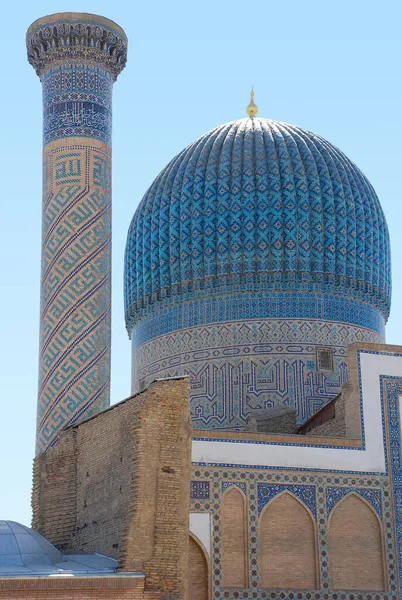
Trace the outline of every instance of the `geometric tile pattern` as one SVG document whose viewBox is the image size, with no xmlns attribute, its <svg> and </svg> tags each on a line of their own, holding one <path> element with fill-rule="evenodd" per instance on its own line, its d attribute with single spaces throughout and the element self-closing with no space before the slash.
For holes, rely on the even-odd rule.
<svg viewBox="0 0 402 600">
<path fill-rule="evenodd" d="M 234 294 L 225 293 L 192 301 L 190 300 L 157 310 L 143 318 L 134 326 L 131 335 L 133 346 L 138 347 L 150 340 L 168 333 L 197 326 L 215 323 L 254 320 L 296 319 L 306 321 L 313 319 L 329 322 L 336 321 L 342 323 L 344 331 L 350 324 L 378 332 L 381 336 L 385 337 L 384 318 L 377 309 L 365 303 L 348 299 L 329 293 L 307 293 L 290 291 L 284 292 L 272 291 L 268 294 L 254 289 L 253 291 Z M 280 331 L 272 327 L 270 333 L 273 337 L 269 341 L 279 341 Z M 312 329 L 319 330 L 312 325 L 305 332 L 301 332 L 302 336 L 311 335 Z M 290 327 L 282 323 L 283 332 Z M 336 339 L 329 343 L 337 344 Z M 303 342 L 303 337 L 296 341 Z"/>
<path fill-rule="evenodd" d="M 224 493 L 229 488 L 234 486 L 238 488 L 246 495 L 246 483 L 244 482 L 236 482 L 224 481 L 222 484 L 222 493 Z"/>
<path fill-rule="evenodd" d="M 111 173 L 110 152 L 88 145 L 67 145 L 63 142 L 60 148 L 45 149 L 44 160 L 42 257 L 40 335 L 38 412 L 37 414 L 37 452 L 41 452 L 54 442 L 59 429 L 109 406 L 110 368 L 111 223 Z"/>
<path fill-rule="evenodd" d="M 402 383 L 401 378 L 384 376 L 380 378 L 382 395 L 382 404 L 386 404 L 388 409 L 386 416 L 389 427 L 389 441 L 388 458 L 392 475 L 392 479 L 393 491 L 392 495 L 397 541 L 397 548 L 399 568 L 399 574 L 400 598 L 402 594 L 402 462 L 401 433 L 402 429 L 401 414 Z M 387 501 L 384 508 L 389 511 L 390 504 Z M 390 512 L 385 512 L 386 517 Z"/>
<path fill-rule="evenodd" d="M 190 497 L 194 499 L 198 499 L 203 500 L 209 499 L 210 495 L 210 486 L 209 482 L 192 480 L 190 484 Z"/>
<path fill-rule="evenodd" d="M 247 118 L 223 125 L 207 133 L 176 156 L 159 175 L 144 196 L 133 218 L 128 235 L 125 259 L 125 299 L 126 323 L 129 334 L 137 321 L 159 307 L 207 297 L 249 291 L 284 291 L 331 292 L 347 299 L 361 300 L 378 309 L 386 321 L 389 311 L 391 286 L 389 240 L 386 222 L 376 194 L 365 176 L 344 154 L 321 137 L 296 127 L 266 119 Z"/>
<path fill-rule="evenodd" d="M 352 492 L 364 498 L 375 510 L 380 518 L 382 517 L 381 490 L 371 489 L 365 489 L 334 487 L 326 487 L 326 504 L 327 514 L 329 515 L 332 510 L 340 500 L 341 500 L 347 495 Z"/>
<path fill-rule="evenodd" d="M 258 513 L 261 514 L 262 509 L 277 495 L 282 492 L 288 491 L 303 501 L 305 505 L 309 508 L 313 516 L 316 517 L 316 491 L 315 486 L 307 485 L 304 486 L 288 484 L 290 485 L 278 484 L 269 485 L 261 483 L 257 485 L 258 495 Z"/>
<path fill-rule="evenodd" d="M 287 406 L 296 407 L 297 423 L 304 422 L 339 392 L 342 385 L 347 379 L 346 349 L 349 344 L 356 341 L 378 343 L 382 342 L 382 336 L 376 331 L 339 322 L 288 318 L 284 319 L 247 320 L 212 323 L 178 330 L 155 338 L 137 347 L 135 331 L 140 324 L 134 328 L 132 344 L 132 392 L 145 387 L 156 378 L 189 374 L 191 383 L 190 398 L 190 411 L 193 427 L 197 429 L 242 430 L 249 414 L 256 410 L 273 407 Z M 316 364 L 316 347 L 326 346 L 332 348 L 334 359 L 334 371 L 318 372 Z M 157 314 L 147 323 L 151 334 L 159 329 Z M 213 321 L 213 310 L 205 317 Z"/>
<path fill-rule="evenodd" d="M 44 145 L 53 140 L 64 137 L 82 136 L 100 139 L 106 143 L 111 145 L 112 117 L 112 77 L 97 65 L 79 63 L 69 65 L 65 67 L 59 65 L 48 69 L 42 77 L 43 91 L 43 141 Z"/>
</svg>

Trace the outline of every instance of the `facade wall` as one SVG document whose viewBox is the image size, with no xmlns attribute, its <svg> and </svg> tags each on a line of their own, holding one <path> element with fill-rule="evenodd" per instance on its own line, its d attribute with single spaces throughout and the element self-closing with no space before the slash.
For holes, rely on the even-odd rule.
<svg viewBox="0 0 402 600">
<path fill-rule="evenodd" d="M 314 431 L 301 436 L 245 433 L 198 432 L 194 435 L 191 498 L 192 529 L 210 550 L 209 557 L 212 570 L 211 597 L 233 599 L 245 597 L 278 600 L 284 597 L 323 600 L 355 600 L 357 595 L 370 594 L 378 600 L 397 600 L 401 597 L 402 545 L 400 518 L 402 487 L 400 477 L 402 458 L 400 444 L 402 421 L 400 402 L 402 395 L 402 347 L 372 345 L 360 346 L 356 344 L 349 349 L 350 381 L 341 400 L 338 415 L 348 437 L 319 437 L 325 431 Z M 225 586 L 226 524 L 225 499 L 232 488 L 244 494 L 246 505 L 245 528 L 248 532 L 248 586 Z M 240 519 L 239 510 L 232 509 L 232 520 Z"/>
<path fill-rule="evenodd" d="M 402 498 L 399 399 L 402 394 L 402 348 L 373 346 L 351 348 L 350 360 L 352 379 L 343 398 L 347 432 L 352 432 L 354 437 L 216 432 L 193 433 L 190 514 L 191 532 L 204 545 L 204 550 L 191 544 L 190 555 L 194 594 L 234 600 L 238 597 L 279 600 L 283 593 L 296 595 L 301 600 L 336 600 L 341 589 L 345 600 L 355 600 L 354 593 L 375 592 L 380 600 L 399 600 L 399 581 L 402 547 L 398 517 Z M 117 515 L 127 512 L 127 527 L 115 522 L 121 529 L 120 561 L 124 571 L 145 570 L 147 590 L 162 588 L 162 597 L 185 598 L 186 591 L 179 581 L 187 580 L 188 508 L 185 485 L 190 435 L 187 407 L 188 381 L 169 380 L 153 383 L 147 391 L 65 432 L 66 438 L 76 432 L 64 448 L 61 442 L 35 461 L 36 483 L 33 502 L 42 501 L 34 513 L 43 526 L 61 521 L 65 513 L 60 492 L 58 503 L 46 504 L 46 485 L 57 487 L 57 476 L 62 483 L 74 472 L 68 466 L 69 451 L 76 466 L 79 510 L 98 521 L 74 532 L 69 543 L 80 544 L 79 550 L 103 548 L 109 553 L 110 539 L 104 505 L 113 506 Z M 211 575 L 209 589 L 204 590 L 208 570 Z M 122 497 L 115 506 L 116 494 L 121 485 Z M 127 450 L 127 439 L 132 439 L 131 456 Z M 242 558 L 242 538 L 246 541 Z M 353 416 L 351 428 L 347 415 Z M 51 534 L 41 531 L 52 541 Z"/>
<path fill-rule="evenodd" d="M 133 425 L 146 402 L 146 398 L 139 398 L 137 403 L 124 402 L 116 408 L 106 412 L 76 428 L 77 446 L 77 525 L 71 541 L 74 552 L 91 552 L 96 551 L 118 559 L 120 555 L 122 542 L 122 532 L 128 524 L 128 511 L 130 503 L 130 482 L 127 474 L 131 469 L 135 451 L 135 440 L 133 434 Z"/>
<path fill-rule="evenodd" d="M 40 532 L 62 551 L 67 553 L 71 548 L 71 538 L 77 526 L 77 448 L 76 433 L 75 429 L 69 429 L 60 439 L 56 449 L 49 449 L 48 453 L 42 453 L 34 459 L 33 474 L 32 505 L 32 528 Z"/>
<path fill-rule="evenodd" d="M 326 593 L 336 594 L 341 588 L 348 600 L 352 600 L 351 590 L 381 593 L 381 599 L 386 600 L 380 577 L 384 563 L 385 584 L 390 598 L 399 599 L 395 574 L 397 569 L 397 541 L 394 531 L 394 514 L 390 507 L 392 503 L 392 485 L 389 476 L 298 470 L 258 469 L 193 465 L 191 512 L 198 514 L 208 512 L 211 516 L 211 551 L 209 559 L 212 571 L 211 597 L 234 599 L 246 593 L 259 599 L 273 596 L 278 600 L 282 591 L 301 594 L 301 600 L 307 600 L 318 593 L 318 600 L 324 600 Z M 244 527 L 248 532 L 247 556 L 251 558 L 246 568 L 247 586 L 238 585 L 238 579 L 227 585 L 224 570 L 231 554 L 238 551 L 238 541 L 233 541 L 233 546 L 228 548 L 226 535 L 225 500 L 228 489 L 239 488 L 245 495 L 246 509 Z M 364 534 L 361 521 L 345 517 L 337 531 L 348 531 L 347 542 L 341 536 L 335 539 L 331 531 L 333 514 L 338 504 L 351 491 L 374 511 L 382 529 L 381 535 L 387 549 L 383 560 L 379 548 L 379 529 Z M 339 555 L 345 552 L 345 542 L 354 557 L 343 577 L 349 576 L 348 586 L 339 584 L 339 578 L 333 574 L 339 563 Z M 375 565 L 370 586 L 361 580 L 370 565 Z M 240 518 L 239 511 L 230 514 L 234 524 Z M 361 577 L 356 567 L 366 564 Z M 286 504 L 279 499 L 291 498 Z"/>
</svg>

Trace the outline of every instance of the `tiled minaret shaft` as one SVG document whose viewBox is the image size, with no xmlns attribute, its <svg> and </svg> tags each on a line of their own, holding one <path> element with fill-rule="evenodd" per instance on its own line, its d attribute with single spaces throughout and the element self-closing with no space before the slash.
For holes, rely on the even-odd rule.
<svg viewBox="0 0 402 600">
<path fill-rule="evenodd" d="M 41 80 L 43 89 L 43 209 L 39 381 L 36 452 L 40 453 L 55 442 L 60 430 L 109 406 L 110 383 L 111 297 L 111 165 L 112 89 L 114 81 L 125 66 L 127 53 L 127 39 L 123 30 L 112 21 L 96 15 L 76 13 L 61 13 L 41 18 L 33 23 L 27 33 L 28 58 Z"/>
</svg>

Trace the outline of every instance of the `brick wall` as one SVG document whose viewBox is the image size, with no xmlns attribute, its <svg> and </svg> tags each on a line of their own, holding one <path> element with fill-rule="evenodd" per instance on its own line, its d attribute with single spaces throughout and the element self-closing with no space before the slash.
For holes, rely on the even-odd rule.
<svg viewBox="0 0 402 600">
<path fill-rule="evenodd" d="M 209 596 L 208 589 L 209 591 L 208 565 L 203 552 L 198 543 L 190 536 L 189 543 L 189 600 L 208 600 Z"/>
<path fill-rule="evenodd" d="M 337 437 L 346 438 L 345 407 L 345 396 L 349 394 L 349 390 L 351 385 L 347 383 L 343 386 L 341 394 L 328 406 L 323 407 L 317 416 L 316 420 L 312 419 L 309 428 L 303 427 L 298 431 L 301 433 L 308 433 L 315 436 Z M 320 421 L 320 417 L 322 417 L 321 423 Z"/>
<path fill-rule="evenodd" d="M 77 517 L 77 438 L 75 429 L 70 429 L 61 437 L 57 447 L 49 449 L 47 453 L 40 455 L 34 459 L 33 474 L 32 507 L 33 512 L 32 523 L 32 528 L 38 531 L 64 552 L 72 551 L 71 540 L 73 531 L 76 527 Z"/>
<path fill-rule="evenodd" d="M 97 552 L 120 559 L 122 531 L 127 525 L 131 477 L 133 473 L 135 441 L 133 423 L 137 420 L 147 404 L 147 393 L 122 403 L 77 427 L 77 528 L 72 537 L 74 553 Z"/>
<path fill-rule="evenodd" d="M 144 590 L 144 577 L 98 577 L 94 578 L 84 577 L 64 578 L 60 577 L 29 577 L 31 578 L 5 579 L 0 579 L 0 599 L 9 600 L 88 600 L 160 600 L 160 592 L 148 592 Z"/>
<path fill-rule="evenodd" d="M 289 589 L 317 589 L 317 565 L 315 531 L 313 520 L 308 512 L 301 503 L 288 493 L 282 493 L 267 506 L 262 514 L 259 527 L 260 565 L 262 587 L 270 589 L 284 588 Z"/>
<path fill-rule="evenodd" d="M 242 493 L 235 486 L 224 494 L 221 517 L 222 539 L 222 585 L 226 587 L 237 588 L 244 588 L 248 585 L 246 574 L 248 570 L 248 566 L 246 558 L 248 554 L 247 543 L 247 539 L 245 505 L 245 499 Z"/>
<path fill-rule="evenodd" d="M 145 391 L 64 432 L 57 445 L 35 459 L 32 501 L 33 507 L 33 527 L 66 552 L 74 553 L 97 552 L 118 558 L 124 571 L 145 571 L 145 589 L 162 589 L 162 598 L 173 597 L 178 600 L 186 598 L 189 530 L 189 491 L 192 430 L 188 410 L 189 378 L 173 378 L 155 382 Z"/>
<path fill-rule="evenodd" d="M 125 529 L 121 554 L 122 566 L 123 570 L 138 570 L 141 564 L 146 574 L 146 587 L 161 589 L 163 598 L 187 599 L 189 520 L 191 449 L 192 431 L 188 408 L 189 378 L 158 381 L 151 385 L 148 391 L 147 411 L 142 411 L 141 419 L 134 422 L 136 446 L 135 451 L 135 464 L 131 485 L 128 527 Z"/>
<path fill-rule="evenodd" d="M 249 415 L 246 422 L 245 431 L 255 433 L 275 433 L 294 434 L 297 432 L 296 419 L 296 409 L 285 407 L 276 407 L 257 411 L 255 411 Z"/>
<path fill-rule="evenodd" d="M 380 591 L 385 590 L 383 546 L 383 537 L 381 525 L 373 510 L 360 498 L 353 494 L 348 496 L 336 506 L 331 516 L 329 524 L 329 565 L 330 585 L 332 590 L 347 590 Z"/>
</svg>

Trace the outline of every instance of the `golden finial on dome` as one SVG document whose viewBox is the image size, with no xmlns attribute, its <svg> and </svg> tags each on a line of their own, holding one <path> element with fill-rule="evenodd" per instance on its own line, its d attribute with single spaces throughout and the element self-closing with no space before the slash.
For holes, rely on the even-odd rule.
<svg viewBox="0 0 402 600">
<path fill-rule="evenodd" d="M 252 118 L 257 115 L 258 111 L 258 107 L 254 102 L 254 98 L 255 92 L 254 94 L 253 86 L 250 95 L 250 102 L 246 110 L 247 114 Z"/>
</svg>

